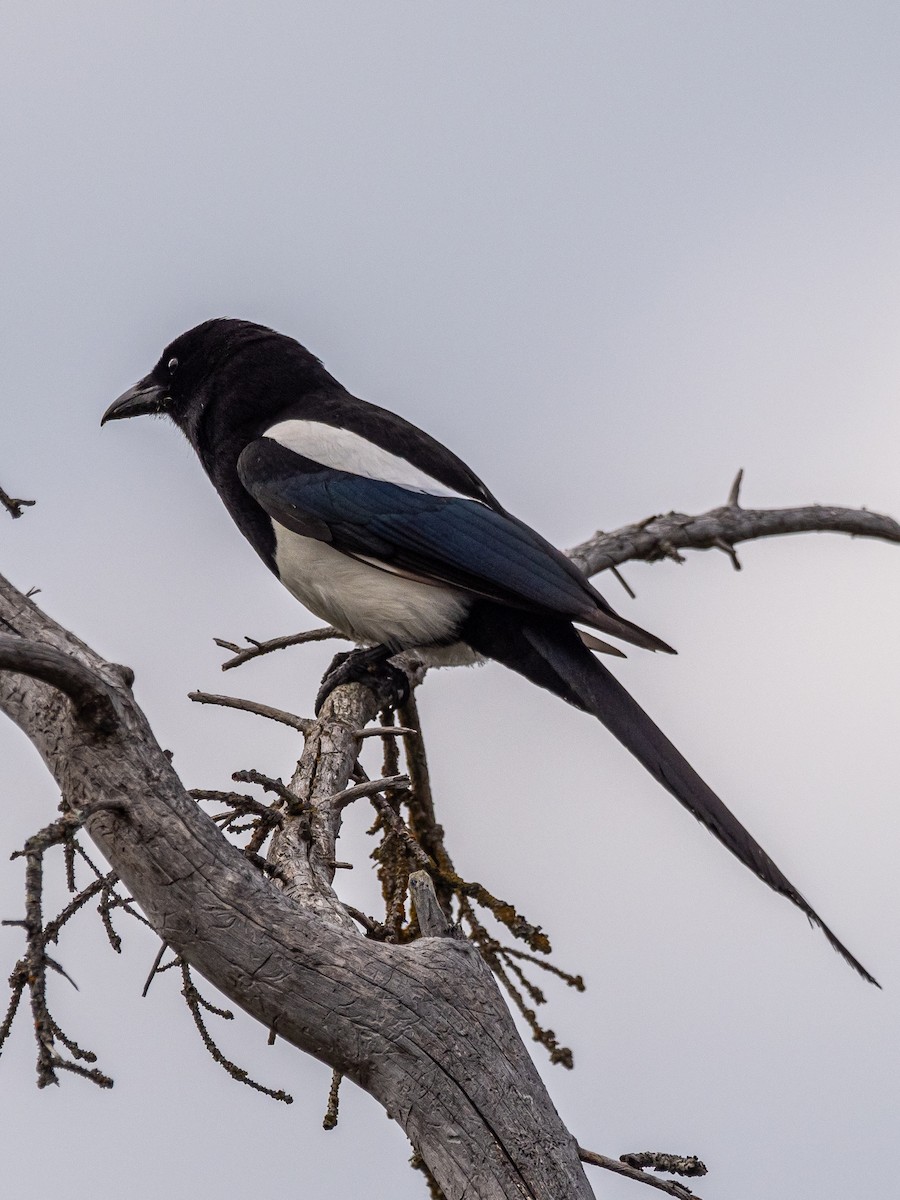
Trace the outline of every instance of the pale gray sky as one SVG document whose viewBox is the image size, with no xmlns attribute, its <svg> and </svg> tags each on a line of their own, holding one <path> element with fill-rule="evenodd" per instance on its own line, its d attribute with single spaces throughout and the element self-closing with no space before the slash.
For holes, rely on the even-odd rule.
<svg viewBox="0 0 900 1200">
<path fill-rule="evenodd" d="M 0 484 L 40 502 L 21 522 L 0 521 L 0 569 L 101 652 L 136 668 L 138 697 L 189 786 L 222 786 L 242 766 L 285 775 L 297 750 L 289 732 L 187 702 L 189 688 L 224 689 L 307 712 L 329 649 L 297 651 L 222 678 L 212 637 L 269 636 L 313 623 L 267 574 L 232 526 L 188 448 L 165 422 L 97 426 L 109 401 L 150 367 L 169 338 L 210 315 L 239 316 L 271 324 L 308 344 L 350 389 L 421 424 L 468 460 L 506 505 L 561 544 L 669 508 L 698 511 L 723 501 L 736 467 L 745 466 L 747 505 L 835 502 L 900 513 L 900 220 L 900 8 L 884 2 L 506 3 L 32 3 L 3 9 L 0 240 L 4 408 Z M 702 1196 L 806 1200 L 886 1194 L 900 1111 L 900 941 L 897 548 L 822 536 L 749 546 L 737 576 L 723 555 L 628 570 L 638 601 L 602 581 L 615 605 L 680 648 L 675 661 L 634 653 L 618 672 L 886 989 L 864 986 L 792 909 L 741 868 L 590 721 L 498 668 L 434 674 L 421 699 L 442 819 L 460 869 L 514 900 L 552 935 L 560 965 L 585 973 L 585 996 L 551 986 L 547 1022 L 575 1049 L 576 1071 L 545 1067 L 552 1093 L 579 1140 L 609 1154 L 648 1148 L 701 1154 L 713 1169 Z M 139 1000 L 155 943 L 133 929 L 119 961 L 87 918 L 59 948 L 82 991 L 53 983 L 53 1006 L 117 1081 L 111 1094 L 74 1079 L 38 1094 L 27 1018 L 0 1062 L 0 1152 L 8 1188 L 90 1197 L 284 1196 L 422 1198 L 401 1134 L 365 1096 L 346 1087 L 338 1131 L 320 1131 L 329 1072 L 240 1019 L 222 1045 L 264 1081 L 295 1093 L 287 1110 L 232 1082 L 207 1058 L 169 975 Z M 2 858 L 55 812 L 55 794 L 29 745 L 3 727 Z M 359 812 L 343 847 L 358 867 L 340 878 L 348 900 L 372 894 Z M 1 915 L 21 912 L 21 864 L 0 870 Z M 20 933 L 1 930 L 0 976 L 19 955 Z M 598 1195 L 634 1197 L 636 1185 L 597 1177 Z"/>
</svg>

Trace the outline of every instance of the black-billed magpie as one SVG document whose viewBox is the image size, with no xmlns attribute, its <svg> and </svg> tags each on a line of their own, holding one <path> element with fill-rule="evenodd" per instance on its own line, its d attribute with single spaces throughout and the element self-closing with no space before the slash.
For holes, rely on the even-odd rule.
<svg viewBox="0 0 900 1200">
<path fill-rule="evenodd" d="M 185 433 L 235 522 L 270 569 L 306 607 L 365 647 L 366 661 L 413 649 L 436 661 L 497 660 L 601 721 L 663 786 L 764 882 L 798 906 L 856 971 L 872 984 L 877 982 L 835 936 L 754 839 L 589 648 L 622 653 L 574 627 L 574 621 L 641 648 L 673 652 L 665 642 L 618 615 L 565 555 L 504 509 L 470 468 L 441 444 L 399 416 L 352 396 L 329 374 L 318 359 L 295 340 L 250 322 L 215 318 L 183 334 L 168 346 L 151 372 L 109 406 L 101 422 L 146 414 L 166 414 Z"/>
</svg>

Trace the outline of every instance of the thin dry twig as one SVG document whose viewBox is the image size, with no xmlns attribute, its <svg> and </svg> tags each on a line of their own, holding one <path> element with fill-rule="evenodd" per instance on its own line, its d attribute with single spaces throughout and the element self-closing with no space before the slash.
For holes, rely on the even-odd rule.
<svg viewBox="0 0 900 1200">
<path fill-rule="evenodd" d="M 726 505 L 695 515 L 672 512 L 665 515 L 657 515 L 608 533 L 598 533 L 566 552 L 586 574 L 592 575 L 630 561 L 654 562 L 666 557 L 683 562 L 682 550 L 732 549 L 740 542 L 807 532 L 830 532 L 900 543 L 900 523 L 890 517 L 866 510 L 817 505 L 783 509 L 749 509 L 741 507 L 731 496 L 739 494 L 740 484 L 733 486 Z"/>
<path fill-rule="evenodd" d="M 276 795 L 284 802 L 290 811 L 300 811 L 303 807 L 302 799 L 296 795 L 280 780 L 265 775 L 254 769 L 237 771 L 232 774 L 232 778 L 237 782 L 246 782 L 255 784 Z"/>
<path fill-rule="evenodd" d="M 359 798 L 368 797 L 375 799 L 382 792 L 389 789 L 396 789 L 407 788 L 411 782 L 406 774 L 393 774 L 373 780 L 366 780 L 334 794 L 331 801 L 342 807 Z"/>
<path fill-rule="evenodd" d="M 293 1098 L 286 1091 L 272 1089 L 252 1079 L 246 1070 L 237 1066 L 224 1055 L 215 1042 L 206 1026 L 202 1015 L 204 1010 L 227 1020 L 233 1019 L 233 1014 L 227 1010 L 216 1007 L 202 997 L 193 982 L 189 965 L 185 960 L 180 959 L 182 978 L 182 992 L 204 1045 L 211 1056 L 232 1078 L 272 1098 L 287 1104 L 293 1103 Z"/>
<path fill-rule="evenodd" d="M 339 1111 L 339 1090 L 343 1077 L 342 1072 L 333 1069 L 326 1110 L 322 1124 L 326 1131 L 333 1130 L 338 1125 Z"/>
<path fill-rule="evenodd" d="M 113 1081 L 97 1068 L 81 1066 L 80 1062 L 96 1063 L 96 1054 L 80 1047 L 76 1041 L 63 1032 L 48 1008 L 46 977 L 48 969 L 56 972 L 78 987 L 60 964 L 47 953 L 47 944 L 56 941 L 63 926 L 99 892 L 102 896 L 111 889 L 116 876 L 108 875 L 95 880 L 84 889 L 48 924 L 43 920 L 44 854 L 53 846 L 72 842 L 81 821 L 71 813 L 65 815 L 28 839 L 23 849 L 14 853 L 11 858 L 23 857 L 25 861 L 25 915 L 23 920 L 3 921 L 3 925 L 19 925 L 25 930 L 27 952 L 14 968 L 9 980 L 11 992 L 10 1002 L 0 1030 L 0 1052 L 7 1040 L 25 989 L 29 993 L 33 1027 L 37 1046 L 37 1082 L 39 1089 L 59 1082 L 58 1071 L 66 1071 L 79 1075 L 104 1088 L 111 1087 Z M 65 1058 L 57 1052 L 56 1043 L 65 1047 L 76 1061 Z"/>
<path fill-rule="evenodd" d="M 648 1174 L 639 1168 L 630 1165 L 622 1159 L 614 1159 L 578 1146 L 579 1158 L 584 1162 L 607 1170 L 662 1191 L 678 1200 L 702 1200 L 699 1196 L 677 1180 L 664 1180 Z"/>
<path fill-rule="evenodd" d="M 726 502 L 726 507 L 739 507 L 740 490 L 742 485 L 744 472 L 743 468 L 739 468 L 732 483 Z"/>
<path fill-rule="evenodd" d="M 358 730 L 354 731 L 354 735 L 361 740 L 378 736 L 383 737 L 397 737 L 409 735 L 414 736 L 419 732 L 417 730 L 397 725 L 381 725 L 377 726 L 371 726 L 365 729 Z"/>
<path fill-rule="evenodd" d="M 397 837 L 413 861 L 419 869 L 434 870 L 434 864 L 410 831 L 403 819 L 388 799 L 381 795 L 381 787 L 373 792 L 367 793 L 373 805 L 376 809 L 386 829 Z"/>
<path fill-rule="evenodd" d="M 168 943 L 162 940 L 160 947 L 144 985 L 141 994 L 142 998 L 146 998 L 154 978 L 165 968 L 161 968 L 162 961 L 168 947 Z M 167 966 L 174 966 L 174 961 Z"/>
<path fill-rule="evenodd" d="M 221 667 L 223 671 L 235 668 L 259 656 L 296 645 L 332 639 L 347 640 L 344 634 L 334 628 L 329 626 L 262 641 L 261 642 L 246 636 L 245 640 L 251 644 L 244 649 L 237 644 L 218 638 L 214 639 L 216 645 L 232 652 L 234 656 L 223 663 Z"/>
<path fill-rule="evenodd" d="M 262 716 L 291 727 L 305 735 L 315 724 L 313 719 L 301 717 L 283 710 L 247 699 L 213 694 L 197 691 L 188 692 L 188 698 L 194 702 L 231 708 Z"/>
<path fill-rule="evenodd" d="M 0 487 L 0 503 L 10 514 L 15 519 L 23 516 L 23 508 L 33 506 L 36 502 L 33 500 L 29 500 L 13 498 Z"/>
<path fill-rule="evenodd" d="M 212 801 L 228 805 L 230 812 L 214 816 L 213 821 L 241 815 L 251 814 L 270 824 L 280 824 L 283 820 L 283 814 L 275 808 L 263 804 L 252 797 L 238 793 L 203 789 L 190 789 L 189 794 L 198 801 Z"/>
<path fill-rule="evenodd" d="M 702 1177 L 708 1173 L 707 1166 L 696 1156 L 686 1156 L 654 1151 L 633 1152 L 620 1155 L 620 1160 L 630 1166 L 640 1169 L 649 1167 L 658 1172 L 681 1175 L 688 1177 Z"/>
</svg>

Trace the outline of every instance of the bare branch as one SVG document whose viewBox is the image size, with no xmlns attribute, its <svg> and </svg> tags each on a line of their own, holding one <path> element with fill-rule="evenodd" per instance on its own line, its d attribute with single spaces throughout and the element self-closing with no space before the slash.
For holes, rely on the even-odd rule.
<svg viewBox="0 0 900 1200">
<path fill-rule="evenodd" d="M 167 942 L 163 941 L 156 956 L 141 993 L 142 998 L 146 998 L 153 981 L 157 974 L 159 974 L 163 958 L 168 948 Z"/>
<path fill-rule="evenodd" d="M 578 1153 L 582 1161 L 607 1170 L 662 1191 L 678 1200 L 702 1200 L 699 1196 L 684 1185 L 677 1181 L 660 1179 L 626 1163 L 619 1159 L 614 1159 L 578 1146 Z"/>
<path fill-rule="evenodd" d="M 187 1004 L 204 1045 L 211 1056 L 232 1078 L 272 1098 L 289 1105 L 293 1103 L 293 1096 L 280 1089 L 273 1089 L 259 1083 L 250 1077 L 246 1070 L 233 1063 L 223 1054 L 207 1029 L 203 1016 L 203 1010 L 226 1020 L 234 1019 L 232 1013 L 211 1004 L 202 997 L 193 982 L 188 962 L 181 959 L 182 981 L 182 994 Z"/>
<path fill-rule="evenodd" d="M 188 692 L 188 698 L 194 702 L 232 708 L 269 718 L 293 728 L 302 733 L 306 733 L 315 724 L 312 719 L 301 717 L 283 710 L 242 698 L 211 694 L 198 691 Z"/>
<path fill-rule="evenodd" d="M 408 775 L 399 774 L 371 780 L 367 780 L 358 784 L 342 790 L 331 797 L 332 802 L 343 808 L 349 803 L 356 799 L 364 797 L 374 797 L 387 789 L 407 788 L 410 782 Z"/>
<path fill-rule="evenodd" d="M 731 486 L 726 503 L 726 507 L 739 507 L 739 500 L 744 472 L 742 467 L 737 472 Z"/>
<path fill-rule="evenodd" d="M 343 925 L 291 884 L 283 887 L 257 870 L 187 795 L 130 693 L 109 665 L 49 619 L 4 580 L 0 579 L 0 618 L 24 638 L 52 646 L 64 657 L 70 655 L 113 690 L 119 719 L 110 736 L 100 737 L 71 719 L 68 705 L 44 684 L 0 669 L 0 707 L 33 739 L 73 811 L 89 810 L 92 801 L 113 800 L 127 811 L 98 809 L 86 818 L 90 834 L 147 915 L 159 936 L 196 969 L 271 1031 L 348 1075 L 397 1117 L 449 1197 L 565 1196 L 585 1200 L 591 1195 L 571 1139 L 554 1108 L 487 969 L 474 947 L 452 938 L 423 938 L 402 946 L 365 938 L 342 907 Z M 377 700 L 369 690 L 355 683 L 334 690 L 306 744 L 289 792 L 315 802 L 340 794 L 354 774 L 360 742 L 355 733 L 376 716 Z M 290 864 L 307 854 L 317 860 L 315 878 L 326 878 L 336 855 L 326 853 L 330 812 L 328 805 L 312 814 L 313 845 L 299 839 Z M 288 827 L 300 828 L 292 816 L 273 836 L 284 845 Z"/>
<path fill-rule="evenodd" d="M 112 1080 L 96 1067 L 83 1067 L 58 1054 L 57 1043 L 65 1047 L 74 1059 L 89 1063 L 95 1063 L 97 1055 L 82 1048 L 64 1032 L 49 1010 L 47 995 L 47 970 L 53 971 L 65 978 L 77 991 L 77 984 L 63 967 L 46 952 L 48 944 L 57 939 L 63 926 L 97 893 L 101 894 L 101 908 L 108 923 L 109 898 L 117 878 L 111 874 L 93 881 L 84 889 L 48 924 L 43 919 L 44 857 L 49 848 L 61 844 L 71 846 L 81 821 L 69 813 L 28 839 L 23 849 L 14 853 L 12 858 L 25 858 L 25 915 L 23 920 L 5 920 L 1 924 L 22 926 L 26 937 L 26 951 L 9 978 L 11 993 L 9 1006 L 0 1030 L 0 1052 L 8 1037 L 26 986 L 29 993 L 33 1028 L 37 1046 L 37 1083 L 40 1088 L 59 1083 L 58 1070 L 69 1071 L 88 1079 L 103 1088 L 112 1087 Z"/>
<path fill-rule="evenodd" d="M 568 551 L 569 555 L 588 576 L 632 560 L 654 562 L 666 557 L 682 562 L 681 550 L 727 549 L 731 554 L 735 545 L 743 541 L 808 532 L 833 532 L 900 543 L 900 524 L 892 518 L 863 509 L 851 509 L 819 505 L 784 509 L 745 509 L 730 503 L 698 515 L 672 513 L 652 517 L 609 533 L 598 533 Z"/>
<path fill-rule="evenodd" d="M 644 1151 L 635 1153 L 627 1153 L 620 1156 L 620 1160 L 628 1165 L 641 1169 L 649 1167 L 658 1172 L 680 1175 L 690 1177 L 701 1177 L 708 1173 L 706 1166 L 697 1156 L 688 1156 L 652 1151 Z"/>
<path fill-rule="evenodd" d="M 377 736 L 388 737 L 396 737 L 408 735 L 415 735 L 419 732 L 414 729 L 396 725 L 382 725 L 380 726 L 371 726 L 365 729 L 355 730 L 355 736 L 361 739 L 365 739 Z"/>
<path fill-rule="evenodd" d="M 324 1130 L 329 1131 L 337 1127 L 339 1115 L 339 1090 L 343 1075 L 335 1069 L 332 1074 L 332 1079 L 329 1092 L 326 1112 L 322 1124 Z"/>
<path fill-rule="evenodd" d="M 214 639 L 216 644 L 222 648 L 235 652 L 233 657 L 222 664 L 223 671 L 235 668 L 259 656 L 296 645 L 325 640 L 337 639 L 346 640 L 345 635 L 331 626 L 302 632 L 297 634 L 274 638 L 267 641 L 257 641 L 248 637 L 244 639 L 251 644 L 248 648 L 240 649 L 236 644 L 220 639 Z"/>
<path fill-rule="evenodd" d="M 11 497 L 0 487 L 0 503 L 10 514 L 14 519 L 22 516 L 24 507 L 33 506 L 36 502 L 32 500 L 19 499 Z"/>
</svg>

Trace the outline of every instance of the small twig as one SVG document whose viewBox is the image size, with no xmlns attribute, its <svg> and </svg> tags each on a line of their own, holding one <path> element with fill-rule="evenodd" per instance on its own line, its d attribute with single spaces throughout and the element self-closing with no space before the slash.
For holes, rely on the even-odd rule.
<svg viewBox="0 0 900 1200">
<path fill-rule="evenodd" d="M 372 780 L 367 780 L 363 782 L 342 790 L 330 798 L 330 802 L 335 804 L 342 808 L 354 800 L 364 797 L 371 797 L 387 789 L 396 789 L 409 787 L 410 782 L 409 777 L 403 773 Z"/>
<path fill-rule="evenodd" d="M 72 838 L 65 842 L 63 846 L 67 889 L 71 893 L 75 893 L 76 889 L 75 866 L 75 852 Z"/>
<path fill-rule="evenodd" d="M 45 953 L 43 957 L 44 966 L 48 967 L 67 981 L 76 991 L 80 990 L 77 984 L 60 963 Z"/>
<path fill-rule="evenodd" d="M 19 963 L 9 978 L 9 983 L 11 994 L 6 1014 L 0 1028 L 0 1053 L 9 1035 L 27 982 L 27 974 L 23 963 Z M 4 925 L 12 923 L 4 921 Z"/>
<path fill-rule="evenodd" d="M 659 1179 L 637 1168 L 628 1165 L 623 1161 L 602 1155 L 579 1146 L 578 1153 L 581 1161 L 597 1166 L 662 1191 L 678 1200 L 702 1200 L 699 1196 L 684 1185 L 677 1181 Z"/>
<path fill-rule="evenodd" d="M 640 1169 L 649 1167 L 658 1172 L 680 1175 L 690 1177 L 701 1177 L 708 1173 L 707 1166 L 696 1156 L 684 1156 L 652 1151 L 635 1152 L 620 1155 L 620 1160 L 630 1166 Z"/>
<path fill-rule="evenodd" d="M 413 861 L 420 868 L 435 870 L 435 865 L 412 834 L 402 818 L 380 792 L 370 794 L 371 802 L 378 812 L 381 819 L 401 840 Z"/>
<path fill-rule="evenodd" d="M 242 698 L 210 694 L 198 691 L 188 692 L 188 698 L 196 703 L 217 705 L 236 709 L 265 717 L 289 726 L 305 734 L 315 725 L 314 720 L 301 717 L 283 710 Z"/>
<path fill-rule="evenodd" d="M 11 497 L 0 487 L 0 503 L 10 514 L 14 519 L 23 516 L 23 508 L 33 506 L 36 502 L 33 500 L 26 500 Z"/>
<path fill-rule="evenodd" d="M 112 924 L 111 909 L 113 905 L 114 896 L 109 886 L 102 889 L 100 903 L 97 910 L 99 914 L 111 946 L 116 953 L 121 953 L 121 939 Z"/>
<path fill-rule="evenodd" d="M 76 853 L 85 863 L 94 875 L 96 879 L 103 880 L 107 879 L 105 875 L 89 856 L 80 842 L 76 840 L 72 843 Z"/>
<path fill-rule="evenodd" d="M 471 937 L 488 966 L 507 992 L 531 1029 L 535 1041 L 543 1045 L 548 1052 L 551 1062 L 572 1069 L 574 1064 L 571 1049 L 559 1043 L 555 1033 L 541 1025 L 533 1009 L 529 1008 L 521 992 L 511 978 L 499 956 L 500 945 L 489 936 L 478 920 L 468 899 L 460 899 L 460 916 L 471 928 Z M 529 994 L 537 990 L 525 980 Z M 514 972 L 521 978 L 521 973 L 513 967 Z"/>
<path fill-rule="evenodd" d="M 726 503 L 726 507 L 740 507 L 739 500 L 741 488 L 744 472 L 742 467 L 737 472 L 730 489 Z"/>
<path fill-rule="evenodd" d="M 365 929 L 367 936 L 374 940 L 381 941 L 387 941 L 391 932 L 386 925 L 370 917 L 360 910 L 349 904 L 344 904 L 345 911 Z"/>
<path fill-rule="evenodd" d="M 54 1036 L 61 1041 L 75 1058 L 86 1062 L 93 1063 L 97 1061 L 97 1057 L 95 1053 L 91 1051 L 87 1051 L 80 1047 L 73 1039 L 69 1038 L 51 1017 Z"/>
<path fill-rule="evenodd" d="M 714 547 L 719 549 L 725 553 L 730 559 L 734 570 L 739 571 L 743 569 L 737 553 L 733 545 L 732 545 L 723 538 L 716 538 L 712 543 Z"/>
<path fill-rule="evenodd" d="M 162 940 L 161 945 L 150 971 L 148 975 L 141 993 L 142 998 L 146 998 L 152 983 L 155 977 L 160 971 L 162 960 L 168 948 L 168 943 Z"/>
<path fill-rule="evenodd" d="M 559 978 L 568 986 L 579 992 L 585 992 L 586 988 L 582 975 L 574 975 L 543 959 L 513 947 L 501 946 L 499 951 L 505 958 L 514 957 L 533 964 L 543 971 Z"/>
<path fill-rule="evenodd" d="M 255 770 L 247 770 L 234 772 L 232 778 L 237 782 L 246 782 L 255 784 L 280 797 L 292 812 L 300 811 L 303 807 L 301 798 L 292 793 L 286 785 L 280 780 L 269 777 Z"/>
<path fill-rule="evenodd" d="M 117 878 L 112 872 L 104 878 L 95 879 L 77 894 L 55 919 L 45 925 L 43 931 L 44 945 L 57 941 L 62 926 L 94 897 L 105 888 L 107 884 L 111 885 Z"/>
<path fill-rule="evenodd" d="M 232 669 L 252 659 L 274 651 L 305 643 L 333 639 L 346 639 L 344 634 L 330 626 L 260 642 L 250 638 L 244 639 L 251 643 L 248 648 L 240 649 L 233 643 L 220 639 L 214 639 L 215 643 L 222 648 L 233 652 L 235 656 L 222 663 L 222 671 Z"/>
<path fill-rule="evenodd" d="M 203 999 L 193 982 L 189 966 L 185 960 L 180 960 L 183 984 L 182 992 L 204 1045 L 214 1060 L 233 1078 L 262 1093 L 287 1104 L 293 1103 L 293 1098 L 283 1090 L 274 1090 L 253 1080 L 246 1071 L 227 1059 L 218 1047 L 206 1027 L 202 1014 L 202 1008 L 220 1016 L 225 1016 L 227 1010 L 218 1009 Z"/>
<path fill-rule="evenodd" d="M 830 532 L 900 543 L 900 523 L 887 516 L 865 510 L 816 505 L 784 509 L 747 509 L 731 503 L 699 514 L 670 513 L 652 516 L 644 520 L 608 533 L 599 533 L 566 552 L 587 575 L 592 575 L 630 561 L 654 562 L 666 556 L 682 562 L 681 549 L 706 550 L 718 547 L 717 538 L 733 547 L 740 542 L 807 532 Z"/>
<path fill-rule="evenodd" d="M 217 822 L 242 815 L 250 814 L 271 825 L 283 823 L 283 814 L 276 809 L 262 803 L 250 796 L 232 792 L 201 789 L 190 789 L 189 794 L 197 801 L 214 801 L 228 805 L 232 812 L 214 815 L 212 819 Z"/>
<path fill-rule="evenodd" d="M 414 736 L 418 734 L 418 730 L 397 725 L 382 725 L 380 726 L 371 726 L 360 730 L 356 730 L 354 734 L 357 738 L 364 739 L 379 736 L 383 737 Z"/>
<path fill-rule="evenodd" d="M 52 1065 L 55 1069 L 63 1070 L 87 1079 L 104 1089 L 111 1089 L 114 1085 L 114 1080 L 96 1068 L 86 1068 L 63 1058 L 54 1053 L 52 1057 Z"/>
<path fill-rule="evenodd" d="M 617 567 L 612 567 L 611 570 L 612 575 L 616 578 L 631 599 L 637 599 L 636 594 Z"/>
<path fill-rule="evenodd" d="M 339 1114 L 339 1089 L 343 1077 L 342 1073 L 335 1069 L 332 1073 L 332 1078 L 328 1097 L 326 1113 L 323 1119 L 323 1129 L 329 1131 L 337 1127 Z"/>
<path fill-rule="evenodd" d="M 259 854 L 251 845 L 243 848 L 242 852 L 245 858 L 250 862 L 265 875 L 269 877 L 284 880 L 283 868 L 278 864 L 270 862 Z"/>
<path fill-rule="evenodd" d="M 2 923 L 23 927 L 26 937 L 26 952 L 10 976 L 10 1002 L 0 1030 L 0 1050 L 6 1041 L 26 987 L 30 995 L 33 1028 L 38 1047 L 37 1080 L 39 1088 L 59 1083 L 58 1071 L 74 1073 L 104 1088 L 112 1087 L 112 1080 L 97 1068 L 87 1068 L 62 1057 L 56 1046 L 62 1046 L 76 1059 L 89 1064 L 96 1061 L 96 1054 L 84 1049 L 62 1029 L 49 1010 L 47 998 L 47 971 L 55 971 L 77 988 L 75 981 L 47 951 L 48 945 L 57 941 L 64 925 L 93 898 L 100 896 L 99 913 L 113 948 L 119 950 L 122 943 L 111 922 L 112 909 L 121 908 L 129 915 L 147 924 L 146 919 L 134 909 L 132 897 L 119 895 L 115 889 L 120 881 L 114 872 L 102 873 L 74 836 L 85 819 L 102 808 L 121 807 L 121 801 L 109 801 L 86 806 L 82 812 L 63 811 L 63 816 L 31 837 L 12 857 L 25 859 L 25 918 Z M 75 895 L 53 920 L 45 923 L 43 918 L 44 854 L 59 843 L 64 847 L 67 884 L 73 889 L 75 884 L 74 861 L 76 854 L 83 859 L 95 876 L 90 883 Z"/>
</svg>

